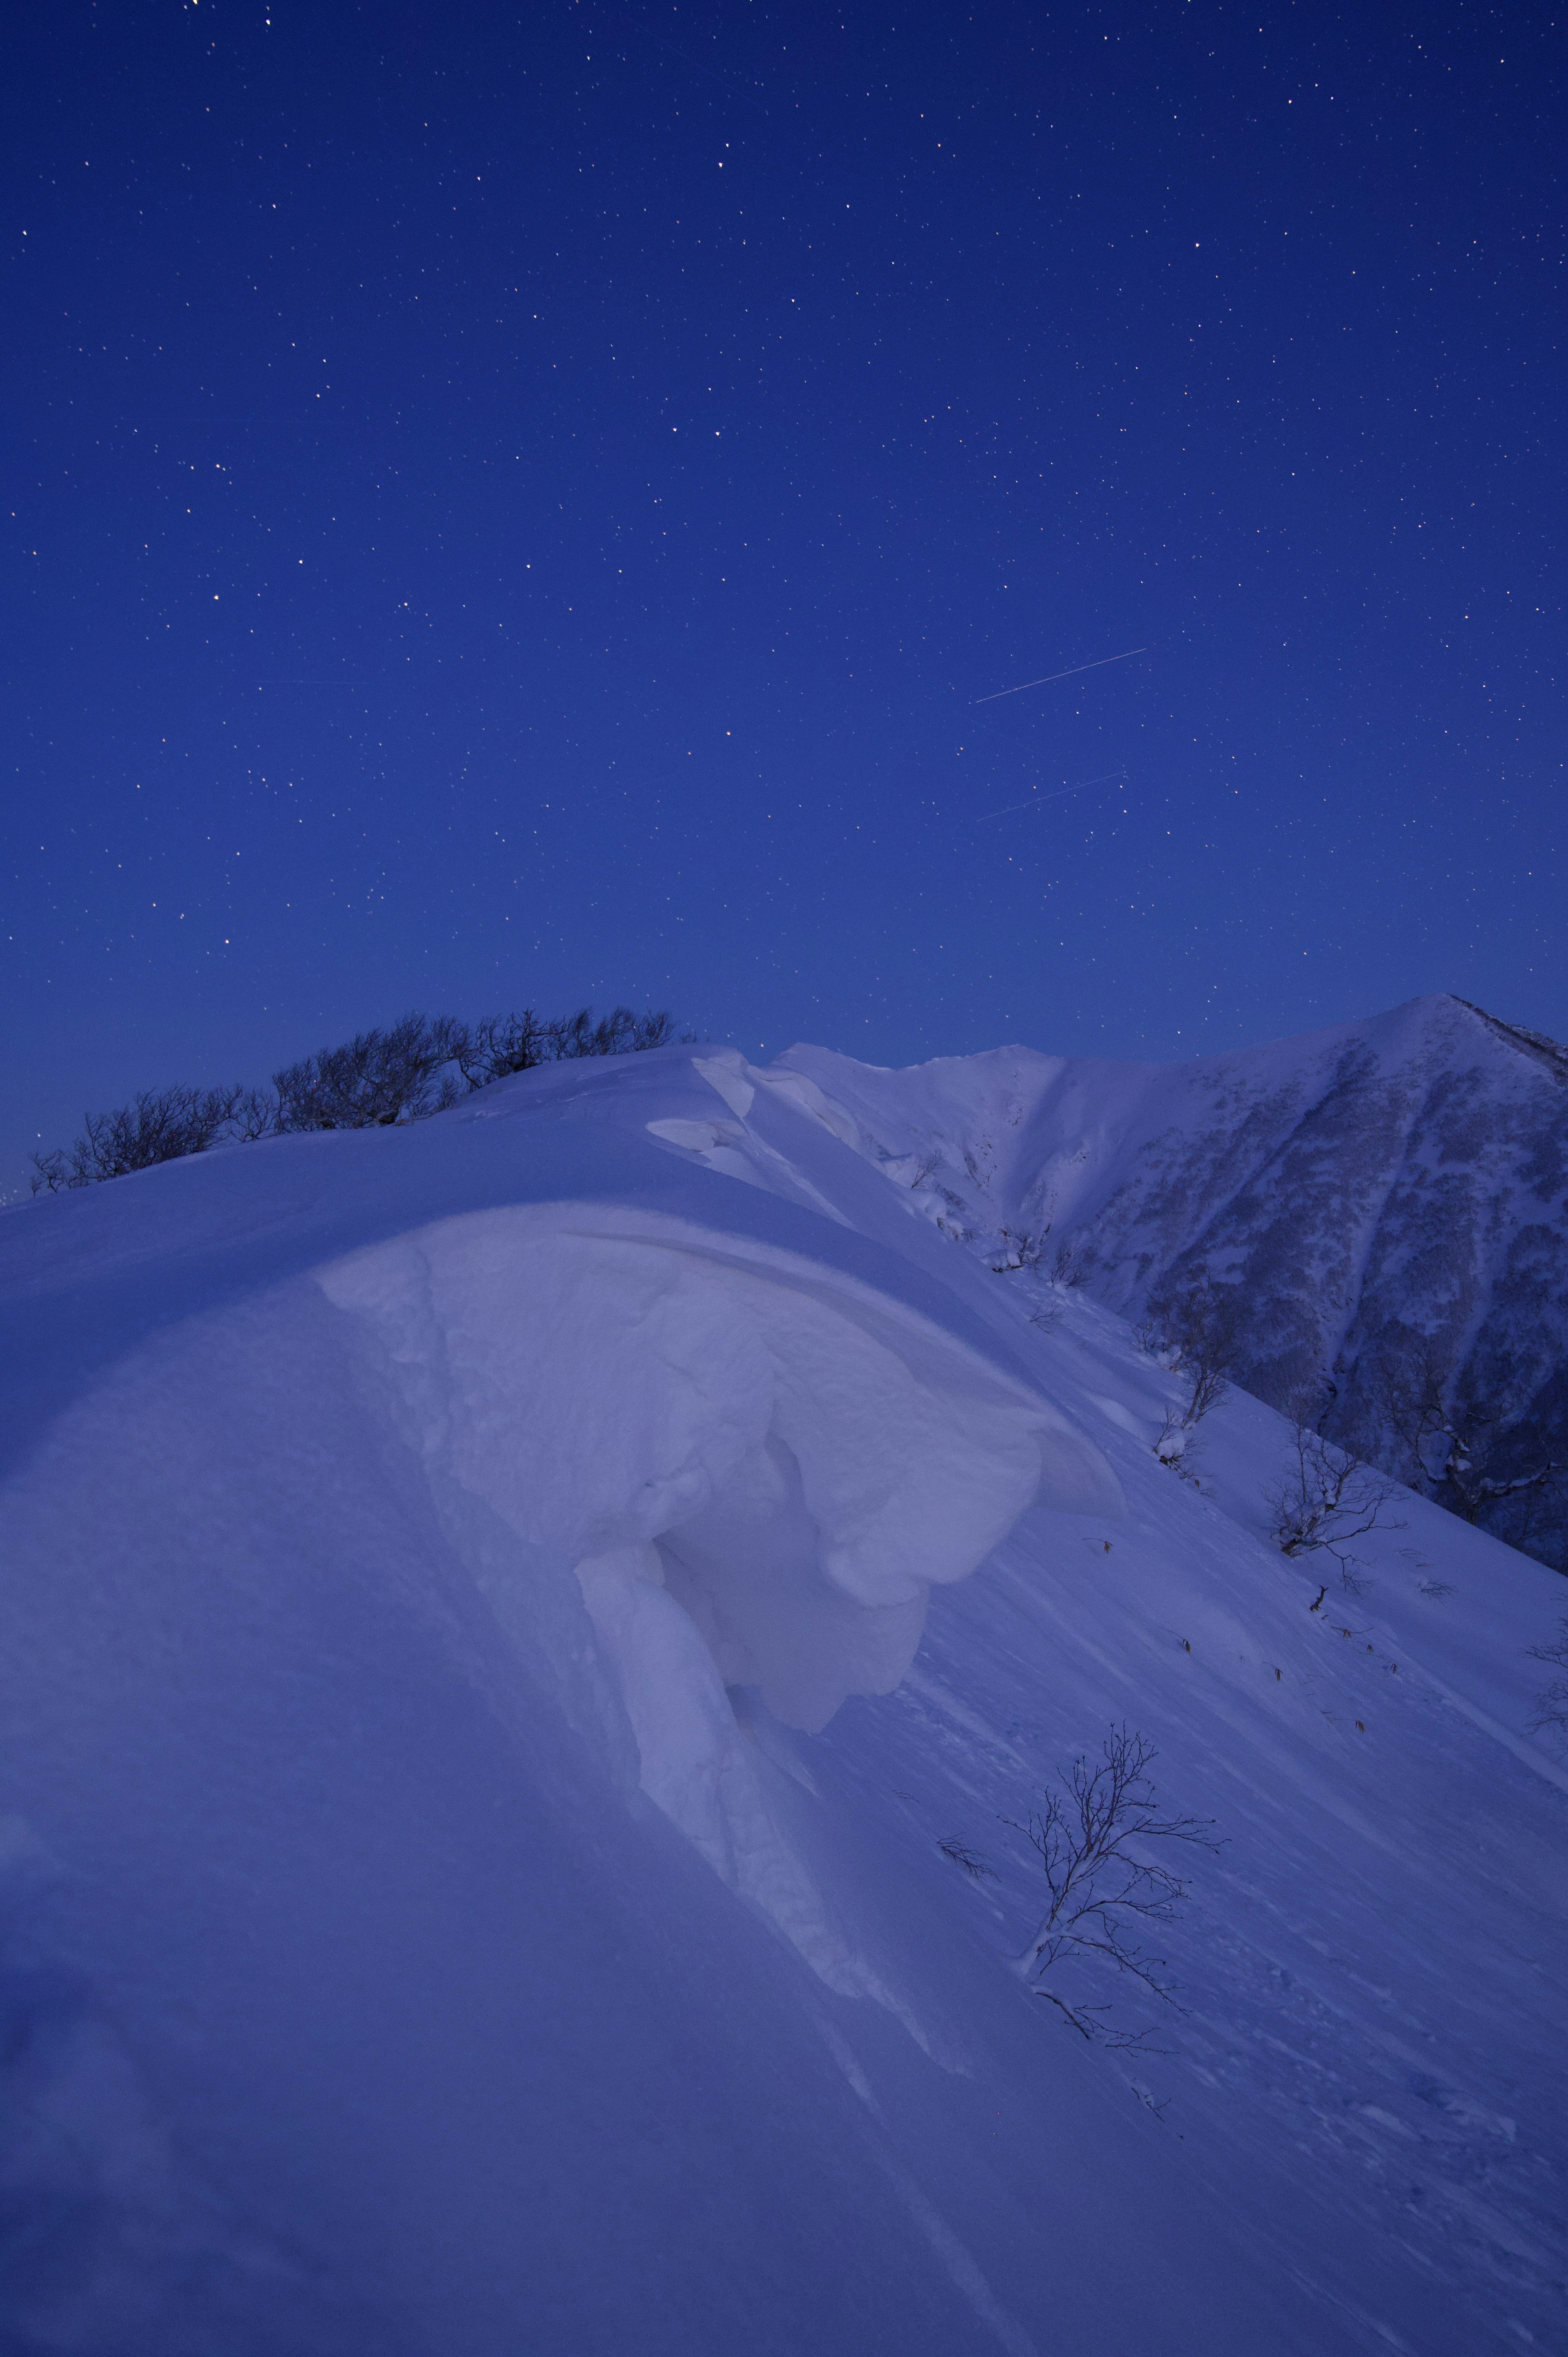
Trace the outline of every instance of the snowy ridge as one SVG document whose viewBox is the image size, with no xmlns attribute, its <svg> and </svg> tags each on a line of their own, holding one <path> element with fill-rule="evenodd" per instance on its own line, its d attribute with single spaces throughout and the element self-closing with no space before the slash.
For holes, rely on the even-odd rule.
<svg viewBox="0 0 1568 2357">
<path fill-rule="evenodd" d="M 167 1168 L 0 1219 L 4 1405 L 0 2112 L 5 2347 L 95 2352 L 754 2351 L 1449 2352 L 1554 2346 L 1563 2289 L 1565 1763 L 1532 1729 L 1536 1644 L 1562 1609 L 1557 1577 L 1414 1499 L 1365 1545 L 1368 1591 L 1330 1588 L 1269 1546 L 1260 1491 L 1279 1465 L 1280 1421 L 1242 1394 L 1214 1415 L 1184 1480 L 1152 1454 L 1172 1383 L 1105 1305 L 959 1252 L 888 1158 L 919 1160 L 960 1099 L 980 1189 L 1023 1187 L 1047 1059 L 972 1060 L 954 1076 L 875 1075 L 807 1049 L 761 1071 L 730 1051 L 679 1049 L 521 1076 L 418 1128 L 284 1140 Z M 1125 1720 L 1157 1745 L 1161 1795 L 1224 1836 L 1166 1937 L 1179 2001 L 1147 2053 L 1083 2045 L 1014 1969 L 1040 1909 L 1023 1820 L 1057 1770 Z M 1131 2032 L 1151 2010 L 1090 1981 Z M 899 1129 L 891 1085 L 933 1092 Z"/>
</svg>

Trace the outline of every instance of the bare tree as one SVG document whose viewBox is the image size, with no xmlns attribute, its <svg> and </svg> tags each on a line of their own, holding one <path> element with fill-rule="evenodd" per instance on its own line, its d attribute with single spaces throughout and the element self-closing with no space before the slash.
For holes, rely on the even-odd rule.
<svg viewBox="0 0 1568 2357">
<path fill-rule="evenodd" d="M 1002 1252 L 990 1264 L 995 1273 L 1009 1274 L 1020 1271 L 1043 1275 L 1058 1288 L 1080 1286 L 1088 1268 L 1088 1247 L 1067 1237 L 1059 1237 L 1047 1264 L 1047 1247 L 1054 1228 L 1051 1216 L 1045 1216 L 1034 1226 L 1015 1228 L 1003 1225 L 998 1231 Z M 977 1175 L 972 1154 L 965 1157 L 973 1176 Z"/>
<path fill-rule="evenodd" d="M 542 1060 L 561 1060 L 644 1051 L 667 1044 L 676 1037 L 674 1020 L 667 1011 L 654 1011 L 639 1017 L 628 1008 L 620 1005 L 595 1023 L 591 1007 L 584 1007 L 572 1017 L 554 1019 L 542 1028 L 547 1051 Z"/>
<path fill-rule="evenodd" d="M 972 1879 L 994 1878 L 994 1871 L 983 1856 L 961 1837 L 949 1835 L 937 1844 L 940 1854 L 958 1866 Z"/>
<path fill-rule="evenodd" d="M 364 1031 L 340 1046 L 321 1050 L 274 1074 L 279 1133 L 388 1126 L 421 1117 L 456 1100 L 463 1089 L 454 1075 L 444 1088 L 435 1077 L 453 1061 L 463 1028 L 447 1017 L 430 1018 L 413 1011 L 390 1027 Z"/>
<path fill-rule="evenodd" d="M 204 1151 L 226 1137 L 237 1140 L 261 1134 L 255 1125 L 269 1118 L 265 1101 L 238 1086 L 204 1090 L 180 1086 L 140 1093 L 126 1104 L 102 1114 L 85 1115 L 83 1132 L 69 1148 L 33 1157 L 32 1192 L 77 1189 Z"/>
<path fill-rule="evenodd" d="M 998 1232 L 1002 1247 L 1002 1255 L 990 1264 L 994 1273 L 1010 1274 L 1021 1271 L 1035 1272 L 1040 1267 L 1049 1230 L 1047 1225 L 1036 1231 L 1015 1230 L 1004 1226 Z"/>
<path fill-rule="evenodd" d="M 1153 1451 L 1163 1464 L 1180 1469 L 1191 1432 L 1225 1398 L 1230 1387 L 1230 1373 L 1239 1356 L 1241 1316 L 1239 1288 L 1218 1285 L 1207 1275 L 1180 1287 L 1163 1287 L 1151 1297 L 1149 1321 L 1138 1333 L 1145 1348 L 1156 1343 L 1156 1352 L 1182 1386 L 1180 1400 L 1167 1410 Z"/>
<path fill-rule="evenodd" d="M 1153 1445 L 1153 1452 L 1161 1464 L 1195 1480 L 1197 1476 L 1189 1473 L 1185 1462 L 1192 1422 L 1183 1402 L 1166 1406 L 1160 1429 Z"/>
<path fill-rule="evenodd" d="M 1042 1984 L 1047 1974 L 1069 1961 L 1098 1962 L 1130 1978 L 1164 2003 L 1176 2003 L 1163 1961 L 1143 1944 L 1149 1928 L 1169 1922 L 1187 1889 L 1187 1882 L 1147 1851 L 1151 1846 L 1178 1844 L 1218 1852 L 1211 1821 L 1161 1814 L 1149 1770 L 1157 1755 L 1146 1738 L 1122 1725 L 1111 1727 L 1095 1765 L 1081 1754 L 1021 1825 L 1043 1869 L 1050 1903 L 1015 1967 L 1021 1978 Z M 1056 2007 L 1080 2035 L 1124 2045 L 1139 2040 L 1104 2029 L 1105 2006 L 1078 2003 L 1042 1985 L 1034 1991 Z"/>
<path fill-rule="evenodd" d="M 1348 1552 L 1351 1543 L 1379 1528 L 1402 1528 L 1383 1519 L 1398 1495 L 1399 1485 L 1323 1438 L 1299 1409 L 1293 1418 L 1285 1469 L 1278 1481 L 1264 1491 L 1264 1501 L 1273 1518 L 1271 1534 L 1283 1554 L 1294 1558 L 1325 1550 L 1339 1565 L 1342 1579 L 1354 1589 L 1360 1582 L 1354 1557 Z"/>
<path fill-rule="evenodd" d="M 1083 1242 L 1075 1242 L 1069 1237 L 1058 1240 L 1051 1263 L 1050 1273 L 1051 1280 L 1056 1286 L 1072 1288 L 1081 1286 L 1088 1272 L 1092 1255 L 1090 1245 Z"/>
<path fill-rule="evenodd" d="M 230 1130 L 236 1143 L 255 1143 L 276 1133 L 276 1101 L 270 1091 L 247 1088 L 240 1094 L 230 1121 Z"/>
<path fill-rule="evenodd" d="M 544 1063 L 644 1051 L 667 1044 L 677 1037 L 673 1017 L 664 1009 L 640 1015 L 618 1006 L 596 1022 L 591 1007 L 563 1018 L 541 1019 L 530 1009 L 486 1017 L 471 1026 L 453 1026 L 452 1052 L 467 1088 L 472 1090 Z"/>
<path fill-rule="evenodd" d="M 323 1049 L 274 1075 L 279 1131 L 395 1125 L 445 1109 L 476 1088 L 542 1063 L 640 1051 L 664 1044 L 675 1036 L 673 1020 L 664 1010 L 639 1016 L 619 1006 L 596 1021 L 591 1007 L 564 1017 L 541 1021 L 530 1009 L 488 1017 L 472 1025 L 413 1012 L 387 1028 L 364 1031 L 339 1047 Z"/>
<path fill-rule="evenodd" d="M 451 1049 L 466 1088 L 471 1092 L 495 1081 L 536 1067 L 546 1059 L 546 1026 L 529 1009 L 485 1017 L 473 1025 L 456 1026 Z"/>
<path fill-rule="evenodd" d="M 1494 1415 L 1464 1394 L 1434 1338 L 1418 1333 L 1406 1336 L 1398 1351 L 1385 1351 L 1379 1360 L 1377 1392 L 1390 1423 L 1414 1465 L 1421 1488 L 1471 1524 L 1506 1502 L 1543 1497 L 1568 1469 L 1547 1457 L 1519 1473 L 1497 1479 L 1486 1470 L 1504 1436 Z"/>
<path fill-rule="evenodd" d="M 1547 1684 L 1539 1698 L 1537 1713 L 1532 1724 L 1539 1730 L 1548 1729 L 1568 1737 L 1568 1617 L 1561 1624 L 1559 1636 L 1529 1649 L 1530 1657 L 1553 1666 L 1560 1674 Z"/>
<path fill-rule="evenodd" d="M 674 1020 L 666 1010 L 642 1014 L 619 1006 L 596 1021 L 591 1008 L 545 1022 L 528 1009 L 483 1018 L 476 1024 L 416 1012 L 301 1060 L 274 1074 L 272 1090 L 175 1088 L 143 1093 L 111 1113 L 85 1116 L 83 1134 L 68 1147 L 33 1157 L 33 1193 L 79 1188 L 226 1143 L 243 1143 L 290 1132 L 396 1125 L 449 1107 L 477 1088 L 541 1063 L 646 1050 L 675 1039 Z"/>
</svg>

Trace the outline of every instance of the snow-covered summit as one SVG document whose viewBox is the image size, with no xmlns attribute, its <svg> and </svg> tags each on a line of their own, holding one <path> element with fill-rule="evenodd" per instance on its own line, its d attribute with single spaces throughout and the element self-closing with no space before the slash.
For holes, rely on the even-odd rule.
<svg viewBox="0 0 1568 2357">
<path fill-rule="evenodd" d="M 1172 1382 L 1109 1308 L 1027 1271 L 999 1276 L 936 1224 L 919 1163 L 946 1121 L 988 1186 L 1072 1068 L 1015 1054 L 888 1077 L 805 1049 L 759 1070 L 731 1050 L 688 1048 L 525 1074 L 413 1128 L 286 1138 L 165 1167 L 0 1219 L 4 1487 L 0 1489 L 3 2329 L 16 2352 L 1310 2352 L 1549 2347 L 1562 2292 L 1563 1764 L 1530 1727 L 1562 1582 L 1415 1499 L 1365 1545 L 1369 1590 L 1327 1587 L 1269 1545 L 1262 1491 L 1280 1466 L 1280 1420 L 1240 1394 L 1214 1415 L 1185 1480 L 1153 1455 Z M 1026 1821 L 1055 1774 L 1116 1723 L 1155 1743 L 1161 1798 L 1224 1836 L 1165 1936 L 1179 2002 L 1152 2051 L 1080 2041 L 1016 1966 L 1043 1909 Z M 1090 1976 L 1069 1993 L 1135 2037 L 1156 2008 Z M 989 1172 L 978 1142 L 1018 1103 Z"/>
</svg>

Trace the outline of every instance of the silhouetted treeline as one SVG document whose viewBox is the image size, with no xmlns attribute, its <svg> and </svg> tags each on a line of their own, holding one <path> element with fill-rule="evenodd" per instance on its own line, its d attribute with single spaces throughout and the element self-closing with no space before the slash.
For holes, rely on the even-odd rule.
<svg viewBox="0 0 1568 2357">
<path fill-rule="evenodd" d="M 367 1030 L 278 1071 L 267 1089 L 176 1087 L 140 1093 L 122 1107 L 84 1118 L 83 1132 L 68 1147 L 34 1157 L 34 1193 L 82 1187 L 222 1145 L 245 1143 L 288 1133 L 397 1125 L 447 1108 L 493 1081 L 551 1062 L 651 1049 L 676 1038 L 673 1018 L 663 1010 L 639 1016 L 620 1006 L 596 1021 L 591 1008 L 548 1020 L 529 1010 L 489 1016 L 472 1023 L 412 1012 L 389 1027 Z"/>
</svg>

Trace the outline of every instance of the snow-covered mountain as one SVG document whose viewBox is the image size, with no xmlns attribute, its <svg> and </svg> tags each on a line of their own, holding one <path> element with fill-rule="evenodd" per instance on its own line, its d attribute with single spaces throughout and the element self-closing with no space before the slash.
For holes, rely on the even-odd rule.
<svg viewBox="0 0 1568 2357">
<path fill-rule="evenodd" d="M 1447 1400 L 1471 1411 L 1466 1437 L 1498 1482 L 1552 1459 L 1568 1468 L 1568 1051 L 1449 996 L 1430 996 L 1365 1022 L 1182 1064 L 1142 1066 L 1056 1058 L 1013 1048 L 888 1073 L 813 1048 L 790 1050 L 783 1063 L 810 1075 L 858 1121 L 864 1141 L 938 1218 L 991 1247 L 1006 1232 L 1067 1251 L 1096 1297 L 1137 1319 L 1161 1294 L 1205 1275 L 1235 1290 L 1241 1344 L 1238 1375 L 1255 1394 L 1282 1407 L 1301 1397 L 1327 1430 L 1412 1480 L 1419 1468 L 1387 1411 L 1387 1378 L 1408 1368 L 1413 1345 L 1445 1380 Z M 1488 1509 L 1498 1533 L 1560 1564 L 1568 1561 L 1568 1532 L 1533 1491 Z"/>
<path fill-rule="evenodd" d="M 1019 1202 L 1047 1181 L 1044 1060 L 1015 1057 L 888 1077 L 803 1051 L 761 1071 L 730 1051 L 684 1048 L 524 1074 L 413 1128 L 290 1137 L 182 1162 L 0 1216 L 0 2348 L 111 2357 L 500 2357 L 1073 2351 L 1075 2357 L 1483 2352 L 1563 2346 L 1568 1760 L 1533 1724 L 1563 1580 L 1414 1496 L 1359 1544 L 1359 1594 L 1319 1556 L 1287 1561 L 1267 1534 L 1287 1427 L 1240 1392 L 1207 1419 L 1182 1476 L 1153 1454 L 1174 1383 L 1112 1308 L 1028 1268 L 1001 1276 L 939 1230 L 901 1161 L 963 1103 L 977 1189 L 1044 1140 Z M 1045 1884 L 1026 1829 L 1060 1772 L 1124 1726 L 1152 1743 L 1161 1810 L 1212 1823 L 1220 1848 L 1183 1854 L 1187 1894 L 1157 1937 L 1177 2009 L 1093 1958 L 1052 1969 L 1051 1994 L 1110 2009 L 1090 2040 L 1034 1991 Z M 1109 1206 L 1140 1143 L 1174 1125 L 1144 1075 L 1104 1118 Z M 1001 1068 L 1042 1083 L 998 1125 Z M 931 1106 L 901 1133 L 886 1109 L 926 1088 Z"/>
</svg>

